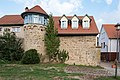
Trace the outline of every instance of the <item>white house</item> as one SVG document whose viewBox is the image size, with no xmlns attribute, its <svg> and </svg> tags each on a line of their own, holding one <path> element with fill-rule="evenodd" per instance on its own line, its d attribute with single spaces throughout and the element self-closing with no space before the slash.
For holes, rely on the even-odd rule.
<svg viewBox="0 0 120 80">
<path fill-rule="evenodd" d="M 115 26 L 115 24 L 103 24 L 101 30 L 100 31 L 99 40 L 99 44 L 101 47 L 101 60 L 112 61 L 114 61 L 116 58 L 116 53 L 118 52 L 117 49 L 117 32 Z M 119 31 L 118 33 L 120 33 Z M 118 54 L 117 56 L 119 56 Z M 119 51 L 119 48 L 118 49 Z"/>
</svg>

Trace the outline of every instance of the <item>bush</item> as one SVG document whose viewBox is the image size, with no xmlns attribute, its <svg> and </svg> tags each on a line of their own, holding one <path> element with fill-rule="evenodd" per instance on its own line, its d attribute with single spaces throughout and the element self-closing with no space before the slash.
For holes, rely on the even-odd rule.
<svg viewBox="0 0 120 80">
<path fill-rule="evenodd" d="M 63 63 L 67 60 L 69 59 L 69 53 L 65 50 L 64 49 L 61 51 L 59 51 L 58 56 L 58 60 L 62 63 Z"/>
<path fill-rule="evenodd" d="M 39 53 L 38 55 L 37 50 L 33 49 L 29 49 L 31 50 L 26 51 L 23 56 L 21 62 L 21 63 L 26 64 L 36 64 L 40 62 Z"/>
<path fill-rule="evenodd" d="M 23 39 L 19 38 L 17 38 L 15 34 L 10 32 L 5 31 L 2 36 L 1 34 L 0 37 L 0 59 L 4 60 L 7 61 L 5 60 L 13 62 L 18 61 L 20 61 L 22 57 L 24 52 L 23 45 Z"/>
</svg>

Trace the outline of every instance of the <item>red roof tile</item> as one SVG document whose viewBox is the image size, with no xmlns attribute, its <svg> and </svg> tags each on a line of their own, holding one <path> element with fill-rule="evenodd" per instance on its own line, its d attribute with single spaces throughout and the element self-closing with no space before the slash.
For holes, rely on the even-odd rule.
<svg viewBox="0 0 120 80">
<path fill-rule="evenodd" d="M 79 28 L 77 29 L 72 29 L 71 24 L 68 24 L 68 28 L 66 29 L 61 29 L 60 22 L 59 21 L 61 18 L 61 16 L 53 16 L 54 21 L 54 25 L 58 30 L 58 34 L 96 34 L 96 36 L 99 32 L 95 22 L 93 16 L 90 16 L 91 20 L 92 20 L 90 26 L 90 28 L 88 29 L 83 29 L 82 25 L 80 24 L 79 23 Z M 74 16 L 65 16 L 69 19 L 70 19 Z M 78 16 L 78 18 L 82 20 L 82 18 L 85 16 Z"/>
<path fill-rule="evenodd" d="M 0 19 L 0 25 L 13 24 L 23 24 L 24 22 L 21 16 L 22 15 L 6 15 L 1 18 Z"/>
<path fill-rule="evenodd" d="M 102 26 L 105 30 L 108 36 L 108 38 L 117 38 L 117 33 L 116 29 L 115 24 L 103 24 Z M 119 33 L 120 35 L 120 32 Z"/>
<path fill-rule="evenodd" d="M 24 12 L 36 12 L 44 14 L 48 15 L 47 14 L 39 5 L 37 5 L 32 8 Z"/>
</svg>

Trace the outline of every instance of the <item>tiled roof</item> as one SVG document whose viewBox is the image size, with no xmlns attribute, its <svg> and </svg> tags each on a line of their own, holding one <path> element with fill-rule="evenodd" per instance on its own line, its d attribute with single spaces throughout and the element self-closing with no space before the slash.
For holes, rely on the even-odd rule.
<svg viewBox="0 0 120 80">
<path fill-rule="evenodd" d="M 54 21 L 54 25 L 58 30 L 58 34 L 96 34 L 96 36 L 99 32 L 95 22 L 93 16 L 90 16 L 91 20 L 92 20 L 90 26 L 90 28 L 88 29 L 83 29 L 82 25 L 80 24 L 79 23 L 79 28 L 77 29 L 72 29 L 71 24 L 68 24 L 68 25 L 67 29 L 61 29 L 60 22 L 59 21 L 61 18 L 61 16 L 53 16 Z M 78 16 L 78 18 L 82 20 L 84 16 Z M 69 19 L 70 19 L 74 16 L 65 16 Z"/>
<path fill-rule="evenodd" d="M 55 27 L 58 29 L 58 34 L 98 34 L 99 33 L 95 22 L 93 16 L 90 16 L 90 17 L 92 20 L 90 26 L 90 28 L 88 29 L 83 29 L 82 25 L 80 24 L 79 23 L 79 28 L 77 29 L 73 29 L 71 28 L 71 24 L 69 24 L 67 29 L 61 29 L 59 19 L 60 21 L 61 16 L 53 16 L 54 22 Z M 6 15 L 1 18 L 0 19 L 0 25 L 4 25 L 9 24 L 9 25 L 14 24 L 24 24 L 24 22 L 21 16 L 19 15 Z M 70 19 L 74 16 L 65 16 Z M 85 16 L 78 16 L 79 19 L 81 19 Z"/>
<path fill-rule="evenodd" d="M 37 5 L 32 8 L 26 11 L 27 12 L 36 12 L 44 14 L 48 15 L 47 14 L 39 5 Z"/>
<path fill-rule="evenodd" d="M 117 38 L 117 33 L 116 29 L 115 24 L 104 24 L 103 23 L 102 28 L 103 26 L 108 36 L 108 38 Z M 120 35 L 120 30 L 119 33 Z"/>
<path fill-rule="evenodd" d="M 0 18 L 0 25 L 6 25 L 19 24 L 23 24 L 24 23 L 22 18 L 21 15 L 6 15 Z"/>
</svg>

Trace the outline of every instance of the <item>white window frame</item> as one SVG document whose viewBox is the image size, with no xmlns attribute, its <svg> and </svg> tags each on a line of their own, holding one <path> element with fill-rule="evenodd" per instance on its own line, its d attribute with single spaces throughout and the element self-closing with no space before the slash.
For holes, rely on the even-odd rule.
<svg viewBox="0 0 120 80">
<path fill-rule="evenodd" d="M 33 19 L 34 23 L 39 23 L 39 15 L 33 15 Z"/>
<path fill-rule="evenodd" d="M 72 23 L 72 28 L 74 29 L 78 29 L 78 21 L 77 20 L 73 20 Z"/>
<path fill-rule="evenodd" d="M 33 16 L 31 15 L 29 15 L 29 23 L 33 23 Z"/>
<path fill-rule="evenodd" d="M 61 27 L 62 29 L 66 29 L 67 27 L 67 22 L 68 21 L 65 20 L 61 21 Z"/>
<path fill-rule="evenodd" d="M 21 28 L 19 27 L 12 27 L 12 32 L 20 32 L 21 30 Z"/>
<path fill-rule="evenodd" d="M 25 24 L 29 23 L 28 22 L 28 15 L 26 15 L 24 21 Z"/>
<path fill-rule="evenodd" d="M 84 28 L 89 28 L 89 24 L 88 20 L 84 20 Z"/>
</svg>

